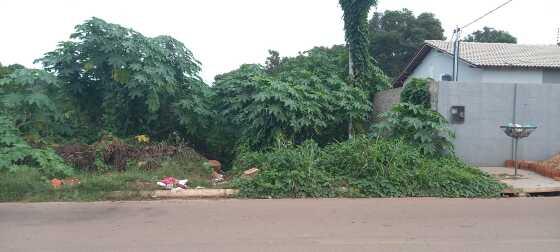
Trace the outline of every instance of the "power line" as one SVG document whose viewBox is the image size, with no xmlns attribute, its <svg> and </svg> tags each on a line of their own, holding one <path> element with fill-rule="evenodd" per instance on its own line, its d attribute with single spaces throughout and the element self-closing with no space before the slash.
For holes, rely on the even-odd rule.
<svg viewBox="0 0 560 252">
<path fill-rule="evenodd" d="M 460 28 L 461 30 L 473 24 L 489 15 L 503 7 L 508 4 L 512 2 L 514 0 L 509 0 L 494 9 L 488 12 L 482 16 L 476 19 L 464 26 Z"/>
</svg>

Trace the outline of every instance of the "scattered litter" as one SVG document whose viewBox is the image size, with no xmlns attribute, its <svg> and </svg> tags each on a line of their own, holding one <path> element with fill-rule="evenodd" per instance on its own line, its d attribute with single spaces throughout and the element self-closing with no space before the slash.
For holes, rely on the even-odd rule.
<svg viewBox="0 0 560 252">
<path fill-rule="evenodd" d="M 51 180 L 51 185 L 54 186 L 52 187 L 56 189 L 61 187 L 62 185 L 62 180 L 56 178 Z"/>
<path fill-rule="evenodd" d="M 157 186 L 158 185 L 167 189 L 172 189 L 165 184 L 166 183 L 161 182 L 157 182 Z"/>
<path fill-rule="evenodd" d="M 165 188 L 166 189 L 170 190 L 178 188 L 185 189 L 187 189 L 187 185 L 188 181 L 187 179 L 177 180 L 176 178 L 172 177 L 165 177 L 165 178 L 158 182 L 157 181 L 157 185 L 158 185 Z"/>
<path fill-rule="evenodd" d="M 194 189 L 205 189 L 205 187 L 199 186 L 198 186 Z"/>
<path fill-rule="evenodd" d="M 72 186 L 80 184 L 80 180 L 77 178 L 67 178 L 69 179 L 64 179 L 62 180 L 62 184 L 66 186 Z"/>
<path fill-rule="evenodd" d="M 259 169 L 255 167 L 252 168 L 247 170 L 246 169 L 243 173 L 243 176 L 248 177 L 252 177 L 256 175 L 258 173 Z"/>
<path fill-rule="evenodd" d="M 178 180 L 176 184 L 176 186 L 183 189 L 187 189 L 187 184 L 188 180 L 186 179 L 182 179 L 184 180 Z"/>
<path fill-rule="evenodd" d="M 214 171 L 212 174 L 212 182 L 215 183 L 223 182 L 225 179 L 224 180 L 224 175 L 221 174 Z"/>
<path fill-rule="evenodd" d="M 50 182 L 53 188 L 57 189 L 64 185 L 68 186 L 72 186 L 80 184 L 80 180 L 78 178 L 74 178 L 62 179 L 55 178 L 50 181 Z"/>
</svg>

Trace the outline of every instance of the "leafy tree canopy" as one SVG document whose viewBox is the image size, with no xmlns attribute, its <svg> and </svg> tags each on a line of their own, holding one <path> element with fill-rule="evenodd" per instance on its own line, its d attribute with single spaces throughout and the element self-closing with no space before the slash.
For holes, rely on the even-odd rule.
<svg viewBox="0 0 560 252">
<path fill-rule="evenodd" d="M 431 103 L 431 99 L 429 89 L 429 79 L 425 79 L 413 78 L 410 82 L 406 84 L 403 91 L 401 92 L 400 101 L 404 103 L 408 103 L 416 105 L 420 105 L 430 109 Z"/>
<path fill-rule="evenodd" d="M 465 41 L 469 42 L 473 42 L 496 43 L 510 43 L 517 44 L 517 38 L 516 38 L 506 31 L 501 30 L 497 30 L 493 28 L 489 27 L 485 27 L 481 30 L 478 30 L 474 32 L 466 37 Z"/>
<path fill-rule="evenodd" d="M 0 80 L 0 110 L 3 114 L 11 117 L 17 128 L 26 134 L 39 135 L 45 136 L 49 133 L 48 130 L 52 128 L 53 121 L 57 120 L 61 115 L 56 103 L 57 95 L 56 93 L 60 86 L 58 79 L 53 75 L 43 70 L 27 69 L 20 68 L 7 76 Z"/>
<path fill-rule="evenodd" d="M 329 127 L 337 126 L 350 116 L 354 118 L 363 118 L 370 109 L 367 93 L 356 87 L 347 86 L 343 74 L 345 47 L 338 46 L 333 48 L 315 48 L 296 57 L 282 59 L 275 69 L 274 74 L 269 74 L 261 65 L 244 65 L 234 71 L 216 77 L 216 81 L 213 87 L 217 100 L 217 109 L 223 119 L 242 132 L 241 140 L 253 147 L 267 147 L 279 139 L 283 139 L 293 142 L 299 142 L 308 138 L 318 138 L 321 134 L 325 134 Z M 340 135 L 344 135 L 343 130 Z"/>
<path fill-rule="evenodd" d="M 36 169 L 40 171 L 42 175 L 49 178 L 70 176 L 73 173 L 72 168 L 64 163 L 63 159 L 55 153 L 52 149 L 48 148 L 44 149 L 34 148 L 25 141 L 20 132 L 16 127 L 14 122 L 10 118 L 1 113 L 0 118 L 0 172 L 9 171 L 11 172 L 24 169 Z"/>
<path fill-rule="evenodd" d="M 378 62 L 382 70 L 391 77 L 395 77 L 402 71 L 405 66 L 425 40 L 440 40 L 445 39 L 440 21 L 431 13 L 422 13 L 416 17 L 412 11 L 406 9 L 392 11 L 388 10 L 383 13 L 375 13 L 369 23 L 369 50 Z"/>
<path fill-rule="evenodd" d="M 435 156 L 442 155 L 453 155 L 453 140 L 455 136 L 453 132 L 450 128 L 446 119 L 436 111 L 430 109 L 423 105 L 416 105 L 408 103 L 399 103 L 393 107 L 390 111 L 383 114 L 383 121 L 374 126 L 373 136 L 399 139 L 403 139 L 409 143 L 418 147 L 423 154 Z"/>
<path fill-rule="evenodd" d="M 69 41 L 61 42 L 56 50 L 45 54 L 39 61 L 50 71 L 56 74 L 61 80 L 67 94 L 72 97 L 79 110 L 87 115 L 90 124 L 123 135 L 146 133 L 157 136 L 163 136 L 178 128 L 181 122 L 186 129 L 194 129 L 195 116 L 201 116 L 208 111 L 201 100 L 207 88 L 199 76 L 200 64 L 182 43 L 169 36 L 147 37 L 133 30 L 114 24 L 108 23 L 98 18 L 93 18 L 77 26 Z"/>
<path fill-rule="evenodd" d="M 338 0 L 343 12 L 345 34 L 345 38 L 349 49 L 350 61 L 350 79 L 353 85 L 358 86 L 372 93 L 385 89 L 389 86 L 389 81 L 387 77 L 379 67 L 375 64 L 375 60 L 371 55 L 369 49 L 369 45 L 367 16 L 371 7 L 377 5 L 377 0 Z"/>
<path fill-rule="evenodd" d="M 1 79 L 7 76 L 12 73 L 16 70 L 20 69 L 24 69 L 25 67 L 19 64 L 14 64 L 6 66 L 3 66 L 0 62 L 0 79 Z"/>
</svg>

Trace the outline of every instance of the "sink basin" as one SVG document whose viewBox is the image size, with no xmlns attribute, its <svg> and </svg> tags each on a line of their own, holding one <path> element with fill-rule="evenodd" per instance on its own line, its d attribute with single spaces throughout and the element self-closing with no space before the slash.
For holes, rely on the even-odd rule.
<svg viewBox="0 0 560 252">
<path fill-rule="evenodd" d="M 537 130 L 537 126 L 531 125 L 530 124 L 524 125 L 509 123 L 510 124 L 500 126 L 500 127 L 504 132 L 507 136 L 518 139 L 528 137 L 536 128 Z"/>
</svg>

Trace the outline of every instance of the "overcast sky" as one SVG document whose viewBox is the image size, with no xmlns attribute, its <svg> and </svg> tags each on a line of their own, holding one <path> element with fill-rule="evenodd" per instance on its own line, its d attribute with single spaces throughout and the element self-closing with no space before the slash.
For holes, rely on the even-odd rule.
<svg viewBox="0 0 560 252">
<path fill-rule="evenodd" d="M 74 26 L 93 16 L 134 29 L 148 36 L 171 35 L 184 43 L 203 64 L 202 78 L 211 83 L 215 75 L 232 70 L 244 63 L 263 63 L 269 49 L 278 50 L 282 56 L 291 56 L 316 46 L 327 46 L 344 43 L 342 13 L 336 0 L 160 0 L 156 1 L 136 0 L 3 0 L 0 9 L 0 61 L 3 65 L 18 63 L 31 67 L 33 61 L 44 53 L 54 49 L 59 41 L 66 40 L 73 31 Z M 509 5 L 468 28 L 465 33 L 487 26 L 509 31 L 523 44 L 556 44 L 556 33 L 560 23 L 560 0 L 514 0 Z M 442 21 L 447 37 L 451 37 L 451 30 L 458 25 L 464 25 L 506 1 L 504 0 L 379 0 L 378 11 L 408 8 L 416 13 L 431 12 Z"/>
</svg>

